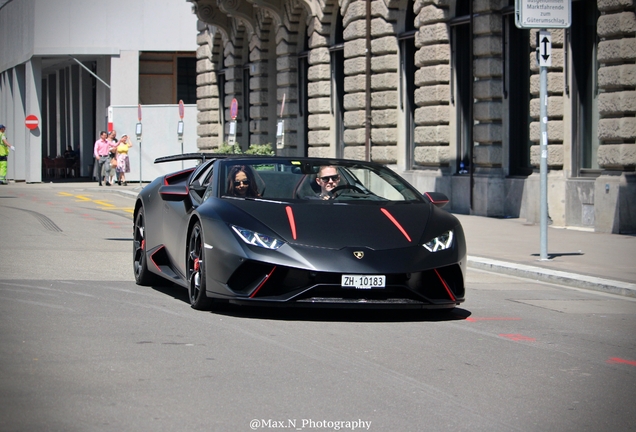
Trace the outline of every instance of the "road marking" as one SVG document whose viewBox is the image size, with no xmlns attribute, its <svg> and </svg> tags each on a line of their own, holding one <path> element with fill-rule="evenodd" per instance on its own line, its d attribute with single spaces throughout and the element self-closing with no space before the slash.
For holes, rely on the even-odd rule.
<svg viewBox="0 0 636 432">
<path fill-rule="evenodd" d="M 93 202 L 99 205 L 101 205 L 107 207 L 115 207 L 114 205 L 101 200 L 93 200 Z"/>
<path fill-rule="evenodd" d="M 607 363 L 612 364 L 627 364 L 632 366 L 636 366 L 636 361 L 623 359 L 621 358 L 614 357 L 607 360 Z"/>
<path fill-rule="evenodd" d="M 89 197 L 82 195 L 75 195 L 70 193 L 64 192 L 58 192 L 58 195 L 75 198 L 79 201 L 88 202 L 92 202 L 96 204 L 109 210 L 120 210 L 131 214 L 134 212 L 134 208 L 128 207 L 116 207 L 115 205 L 103 200 L 95 200 Z"/>
<path fill-rule="evenodd" d="M 529 337 L 519 334 L 499 334 L 500 337 L 502 337 L 515 341 L 525 341 L 532 342 L 536 341 L 536 338 Z"/>
</svg>

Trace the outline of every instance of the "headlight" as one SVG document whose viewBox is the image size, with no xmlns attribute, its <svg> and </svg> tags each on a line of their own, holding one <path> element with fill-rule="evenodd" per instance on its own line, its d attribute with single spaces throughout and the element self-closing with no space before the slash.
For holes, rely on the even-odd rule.
<svg viewBox="0 0 636 432">
<path fill-rule="evenodd" d="M 453 231 L 448 231 L 443 234 L 423 244 L 426 249 L 431 252 L 435 252 L 445 250 L 450 248 L 452 244 L 453 240 Z"/>
<path fill-rule="evenodd" d="M 268 249 L 275 250 L 281 247 L 284 243 L 282 240 L 239 227 L 237 226 L 231 225 L 231 227 L 245 243 L 256 246 L 261 247 Z"/>
</svg>

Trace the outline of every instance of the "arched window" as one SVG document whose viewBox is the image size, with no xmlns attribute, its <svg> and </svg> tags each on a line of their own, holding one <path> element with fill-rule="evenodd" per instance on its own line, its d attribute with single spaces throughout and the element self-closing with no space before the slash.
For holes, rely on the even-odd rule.
<svg viewBox="0 0 636 432">
<path fill-rule="evenodd" d="M 473 142 L 473 120 L 472 116 L 473 102 L 472 39 L 472 0 L 457 0 L 455 16 L 450 22 L 451 32 L 451 101 L 456 107 L 456 150 L 457 158 L 455 166 L 455 172 L 462 174 L 466 173 L 470 168 L 472 156 Z"/>
<path fill-rule="evenodd" d="M 533 170 L 530 161 L 530 148 L 532 143 L 529 139 L 529 133 L 530 115 L 529 111 L 530 67 L 530 59 L 529 30 L 517 28 L 515 24 L 514 7 L 514 0 L 509 0 L 509 5 L 502 12 L 503 18 L 503 54 L 504 58 L 503 83 L 504 112 L 502 120 L 504 125 L 505 133 L 504 151 L 508 153 L 508 166 L 504 168 L 507 175 L 516 176 L 526 176 L 531 174 Z"/>
<path fill-rule="evenodd" d="M 596 0 L 574 0 L 572 4 L 571 28 L 566 31 L 566 36 L 569 42 L 572 59 L 571 84 L 568 89 L 571 93 L 572 113 L 572 124 L 573 176 L 596 176 L 600 174 L 597 158 L 599 143 L 596 127 L 598 123 L 597 95 L 597 73 L 598 67 L 596 55 L 598 39 L 596 25 L 599 15 Z"/>
<path fill-rule="evenodd" d="M 412 169 L 414 164 L 414 132 L 415 124 L 414 120 L 415 106 L 414 96 L 415 92 L 415 65 L 414 58 L 416 49 L 414 40 L 416 31 L 414 23 L 415 17 L 413 10 L 413 0 L 409 0 L 404 11 L 404 23 L 403 27 L 404 31 L 398 36 L 399 42 L 400 68 L 399 74 L 400 84 L 400 111 L 404 118 L 404 127 L 405 169 Z"/>
</svg>

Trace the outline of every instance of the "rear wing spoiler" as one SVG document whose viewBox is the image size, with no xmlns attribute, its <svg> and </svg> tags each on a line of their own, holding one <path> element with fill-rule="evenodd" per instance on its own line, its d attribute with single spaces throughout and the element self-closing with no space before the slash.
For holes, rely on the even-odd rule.
<svg viewBox="0 0 636 432">
<path fill-rule="evenodd" d="M 224 156 L 212 153 L 194 153 L 180 154 L 169 156 L 160 157 L 155 159 L 153 163 L 160 163 L 177 161 L 190 160 L 198 160 L 202 163 L 208 160 L 215 159 L 224 158 Z"/>
</svg>

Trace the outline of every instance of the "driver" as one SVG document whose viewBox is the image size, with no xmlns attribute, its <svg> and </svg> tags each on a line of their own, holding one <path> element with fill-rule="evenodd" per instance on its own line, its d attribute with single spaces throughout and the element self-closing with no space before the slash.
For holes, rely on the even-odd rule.
<svg viewBox="0 0 636 432">
<path fill-rule="evenodd" d="M 334 166 L 321 166 L 318 172 L 318 177 L 317 175 L 316 182 L 321 186 L 321 192 L 319 196 L 322 200 L 327 200 L 332 198 L 330 192 L 339 185 L 340 181 L 340 177 L 337 170 Z"/>
</svg>

